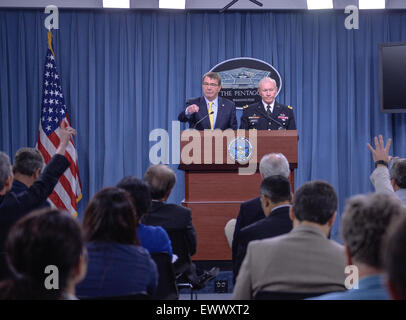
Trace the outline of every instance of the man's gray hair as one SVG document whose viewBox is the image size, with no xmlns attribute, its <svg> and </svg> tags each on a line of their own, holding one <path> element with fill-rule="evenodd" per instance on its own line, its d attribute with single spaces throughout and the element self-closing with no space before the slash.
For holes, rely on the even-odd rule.
<svg viewBox="0 0 406 320">
<path fill-rule="evenodd" d="M 395 182 L 399 187 L 403 189 L 406 188 L 406 159 L 402 158 L 397 158 L 397 157 L 393 159 L 392 165 L 390 169 L 390 178 L 395 180 Z"/>
<path fill-rule="evenodd" d="M 272 78 L 268 77 L 265 77 L 263 78 L 259 81 L 258 88 L 260 88 L 262 84 L 262 83 L 267 82 L 272 82 L 274 83 L 276 87 L 278 87 L 277 84 L 276 80 Z"/>
<path fill-rule="evenodd" d="M 380 193 L 374 193 L 372 194 L 355 196 L 348 200 L 343 216 L 342 221 L 341 231 L 344 244 L 348 247 L 351 258 L 356 262 L 359 262 L 375 268 L 383 268 L 383 263 L 381 253 L 381 247 L 385 236 L 391 222 L 399 217 L 406 216 L 406 211 L 399 199 L 392 194 Z"/>
<path fill-rule="evenodd" d="M 11 176 L 11 167 L 10 160 L 8 156 L 8 155 L 3 152 L 0 151 L 0 190 L 2 190 L 4 188 L 5 184 L 5 180 Z"/>
<path fill-rule="evenodd" d="M 263 156 L 260 162 L 259 170 L 264 179 L 270 176 L 276 175 L 280 175 L 286 178 L 288 178 L 290 174 L 290 170 L 288 161 L 285 156 L 281 153 L 271 153 Z"/>
<path fill-rule="evenodd" d="M 151 191 L 151 195 L 153 200 L 160 200 L 166 196 L 173 188 L 176 182 L 176 175 L 174 171 L 168 166 L 163 164 L 159 164 L 157 165 L 153 165 L 149 167 L 144 175 L 144 180 L 150 185 Z"/>
<path fill-rule="evenodd" d="M 24 147 L 19 149 L 16 153 L 13 163 L 13 173 L 15 174 L 17 173 L 28 176 L 32 176 L 38 169 L 43 169 L 44 165 L 44 161 L 42 156 L 38 149 L 32 148 L 28 148 Z"/>
</svg>

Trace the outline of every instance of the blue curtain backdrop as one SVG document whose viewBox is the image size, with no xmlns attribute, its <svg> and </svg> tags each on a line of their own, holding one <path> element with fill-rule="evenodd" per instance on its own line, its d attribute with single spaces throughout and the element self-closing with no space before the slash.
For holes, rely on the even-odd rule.
<svg viewBox="0 0 406 320">
<path fill-rule="evenodd" d="M 355 194 L 373 191 L 368 177 L 374 166 L 365 144 L 379 133 L 394 139 L 393 154 L 405 157 L 405 114 L 385 115 L 378 111 L 378 43 L 406 41 L 406 15 L 405 11 L 389 12 L 360 12 L 359 30 L 345 30 L 344 25 L 345 15 L 341 12 L 212 12 L 173 12 L 141 11 L 59 10 L 59 30 L 54 31 L 54 48 L 66 103 L 70 110 L 72 123 L 79 133 L 76 139 L 84 197 L 78 208 L 81 215 L 90 197 L 102 187 L 116 184 L 125 175 L 142 176 L 149 164 L 149 149 L 154 143 L 149 143 L 149 132 L 156 128 L 164 128 L 171 134 L 172 122 L 183 107 L 186 98 L 201 95 L 201 75 L 223 60 L 243 56 L 256 58 L 269 62 L 279 70 L 284 84 L 277 100 L 293 106 L 299 133 L 299 166 L 296 172 L 296 188 L 308 180 L 323 179 L 333 184 L 340 199 L 339 215 L 347 198 Z M 47 45 L 46 30 L 43 24 L 45 14 L 38 10 L 1 10 L 0 15 L 0 102 L 1 128 L 0 149 L 12 156 L 21 146 L 34 146 L 39 123 L 43 66 Z M 170 200 L 180 203 L 184 194 L 183 173 L 177 170 L 178 182 Z M 338 239 L 339 222 L 334 225 L 332 236 Z"/>
</svg>

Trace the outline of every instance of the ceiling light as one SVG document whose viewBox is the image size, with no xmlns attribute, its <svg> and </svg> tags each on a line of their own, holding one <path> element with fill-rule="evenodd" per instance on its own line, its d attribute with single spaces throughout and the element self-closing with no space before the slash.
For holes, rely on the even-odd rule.
<svg viewBox="0 0 406 320">
<path fill-rule="evenodd" d="M 130 8 L 130 0 L 103 0 L 103 7 L 106 8 Z"/>
<path fill-rule="evenodd" d="M 359 9 L 385 9 L 385 0 L 359 0 Z"/>
<path fill-rule="evenodd" d="M 185 0 L 159 0 L 159 8 L 164 9 L 185 9 Z"/>
<path fill-rule="evenodd" d="M 333 9 L 333 0 L 307 0 L 307 7 L 309 10 L 316 9 Z"/>
</svg>

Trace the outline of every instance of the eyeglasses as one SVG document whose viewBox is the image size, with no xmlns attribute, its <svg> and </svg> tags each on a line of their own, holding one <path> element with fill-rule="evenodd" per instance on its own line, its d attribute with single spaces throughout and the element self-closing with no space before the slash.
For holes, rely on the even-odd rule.
<svg viewBox="0 0 406 320">
<path fill-rule="evenodd" d="M 204 82 L 203 83 L 204 86 L 216 87 L 219 85 L 215 83 L 210 83 Z"/>
<path fill-rule="evenodd" d="M 272 89 L 262 89 L 264 90 L 259 89 L 264 93 L 271 93 L 277 90 L 276 89 L 276 88 Z"/>
</svg>

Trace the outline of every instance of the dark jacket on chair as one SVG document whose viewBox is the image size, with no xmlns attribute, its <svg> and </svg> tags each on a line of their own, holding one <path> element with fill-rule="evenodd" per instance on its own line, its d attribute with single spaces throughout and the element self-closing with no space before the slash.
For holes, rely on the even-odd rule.
<svg viewBox="0 0 406 320">
<path fill-rule="evenodd" d="M 195 255 L 197 242 L 196 241 L 196 233 L 192 221 L 191 210 L 187 208 L 174 204 L 166 204 L 165 202 L 153 201 L 150 211 L 143 218 L 143 222 L 148 225 L 162 226 L 166 230 L 171 240 L 173 252 L 178 258 L 174 265 L 177 274 L 184 263 L 191 263 L 190 256 Z"/>
</svg>

